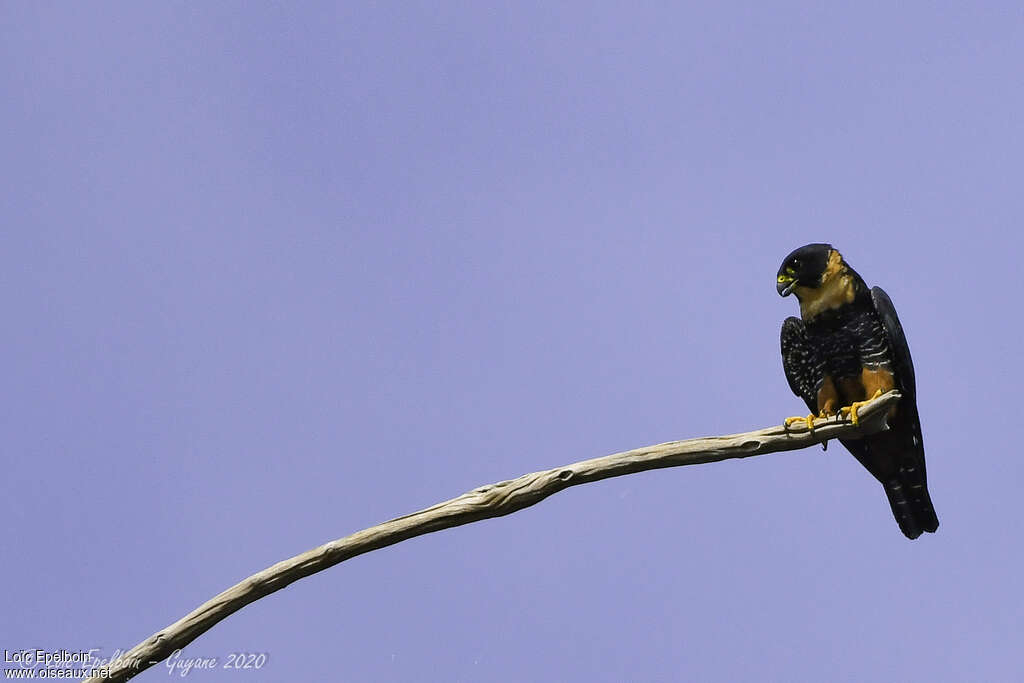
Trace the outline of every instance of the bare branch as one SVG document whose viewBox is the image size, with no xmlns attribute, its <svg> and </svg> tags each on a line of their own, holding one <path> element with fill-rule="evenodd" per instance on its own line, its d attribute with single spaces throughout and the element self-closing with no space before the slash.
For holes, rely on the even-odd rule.
<svg viewBox="0 0 1024 683">
<path fill-rule="evenodd" d="M 149 637 L 111 665 L 108 679 L 90 678 L 89 682 L 124 681 L 181 649 L 225 618 L 245 606 L 298 580 L 356 556 L 418 536 L 484 519 L 506 515 L 533 505 L 553 494 L 576 485 L 653 469 L 704 463 L 800 449 L 835 438 L 859 438 L 885 429 L 885 414 L 899 401 L 900 393 L 892 391 L 866 404 L 859 411 L 859 426 L 834 418 L 815 420 L 813 432 L 802 421 L 790 427 L 777 426 L 740 434 L 670 442 L 583 461 L 476 488 L 460 496 L 414 513 L 394 519 L 328 543 L 276 564 L 244 580 L 211 599 L 181 619 Z"/>
</svg>

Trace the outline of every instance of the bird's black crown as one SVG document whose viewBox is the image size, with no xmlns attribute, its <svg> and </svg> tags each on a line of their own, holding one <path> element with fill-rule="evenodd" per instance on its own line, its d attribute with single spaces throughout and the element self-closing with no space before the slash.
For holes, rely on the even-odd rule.
<svg viewBox="0 0 1024 683">
<path fill-rule="evenodd" d="M 803 246 L 790 253 L 784 260 L 777 273 L 777 288 L 781 296 L 789 295 L 796 286 L 815 288 L 820 285 L 822 275 L 825 271 L 829 261 L 830 254 L 833 249 L 830 244 L 816 243 Z"/>
</svg>

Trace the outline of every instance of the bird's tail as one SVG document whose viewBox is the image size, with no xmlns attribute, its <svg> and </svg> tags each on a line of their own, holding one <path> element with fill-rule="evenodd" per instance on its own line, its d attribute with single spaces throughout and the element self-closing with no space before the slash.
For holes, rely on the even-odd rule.
<svg viewBox="0 0 1024 683">
<path fill-rule="evenodd" d="M 901 407 L 889 429 L 867 438 L 855 440 L 840 440 L 883 486 L 894 516 L 903 534 L 910 539 L 915 539 L 925 532 L 935 532 L 939 525 L 938 519 L 928 492 L 923 441 L 916 408 L 912 403 L 905 407 Z"/>
<path fill-rule="evenodd" d="M 924 532 L 935 532 L 940 525 L 928 492 L 923 468 L 919 466 L 916 458 L 908 457 L 901 463 L 897 475 L 882 483 L 895 518 L 903 534 L 911 539 L 915 539 Z"/>
</svg>

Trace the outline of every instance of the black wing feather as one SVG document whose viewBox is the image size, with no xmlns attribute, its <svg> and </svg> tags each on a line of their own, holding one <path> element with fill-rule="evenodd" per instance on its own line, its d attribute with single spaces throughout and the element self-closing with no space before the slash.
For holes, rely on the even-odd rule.
<svg viewBox="0 0 1024 683">
<path fill-rule="evenodd" d="M 806 329 L 803 321 L 795 317 L 788 317 L 783 323 L 781 333 L 781 349 L 785 374 L 790 387 L 794 394 L 803 399 L 811 413 L 818 414 L 816 388 L 821 381 L 820 370 L 815 349 L 807 340 Z"/>
<path fill-rule="evenodd" d="M 904 396 L 909 397 L 909 402 L 916 403 L 916 380 L 912 361 L 909 349 L 903 329 L 891 300 L 885 291 L 881 288 L 876 286 L 871 289 L 871 294 L 875 310 L 882 322 L 886 332 L 893 357 L 893 370 Z"/>
<path fill-rule="evenodd" d="M 916 404 L 916 382 L 911 356 L 904 332 L 890 298 L 880 287 L 874 287 L 871 291 L 874 308 L 882 322 L 891 352 L 891 362 L 895 380 L 903 395 L 889 430 L 858 440 L 842 439 L 842 443 L 883 485 L 893 513 L 902 532 L 909 538 L 916 538 L 923 532 L 935 532 L 939 524 L 928 492 L 922 432 Z"/>
</svg>

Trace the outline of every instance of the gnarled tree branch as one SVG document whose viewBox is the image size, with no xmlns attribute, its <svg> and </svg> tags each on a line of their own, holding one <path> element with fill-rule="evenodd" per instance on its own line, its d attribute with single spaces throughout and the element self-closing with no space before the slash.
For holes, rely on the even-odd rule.
<svg viewBox="0 0 1024 683">
<path fill-rule="evenodd" d="M 484 519 L 506 515 L 533 505 L 553 494 L 572 486 L 653 469 L 711 462 L 800 449 L 835 438 L 859 438 L 885 429 L 885 414 L 899 401 L 900 393 L 892 391 L 864 405 L 859 412 L 859 426 L 834 418 L 815 420 L 813 432 L 802 421 L 790 427 L 778 426 L 740 434 L 670 442 L 591 459 L 476 488 L 460 496 L 414 513 L 388 521 L 328 543 L 276 564 L 251 576 L 209 600 L 181 619 L 154 634 L 111 664 L 108 679 L 90 678 L 89 682 L 124 681 L 181 649 L 223 619 L 245 606 L 298 580 L 356 556 L 418 536 Z"/>
</svg>

